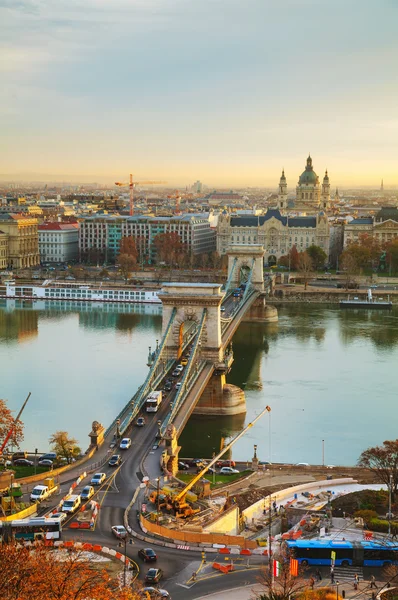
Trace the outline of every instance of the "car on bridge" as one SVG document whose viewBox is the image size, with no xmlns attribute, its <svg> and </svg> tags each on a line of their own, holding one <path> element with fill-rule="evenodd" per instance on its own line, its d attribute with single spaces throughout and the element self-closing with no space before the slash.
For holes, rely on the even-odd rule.
<svg viewBox="0 0 398 600">
<path fill-rule="evenodd" d="M 121 455 L 113 455 L 108 462 L 109 466 L 114 467 L 119 466 L 122 462 L 122 460 Z"/>
<path fill-rule="evenodd" d="M 172 376 L 173 377 L 179 377 L 181 373 L 179 370 L 175 369 L 174 371 L 173 369 Z"/>
<path fill-rule="evenodd" d="M 119 448 L 122 450 L 126 450 L 130 448 L 131 446 L 131 439 L 129 438 L 123 438 L 120 443 Z"/>
<path fill-rule="evenodd" d="M 145 426 L 145 421 L 144 416 L 143 418 L 142 416 L 138 418 L 136 422 L 136 426 L 141 427 Z"/>
<path fill-rule="evenodd" d="M 188 363 L 188 359 L 186 358 L 182 358 L 181 360 L 181 364 L 182 366 L 186 366 Z"/>
<path fill-rule="evenodd" d="M 96 473 L 92 478 L 90 483 L 93 485 L 101 485 L 106 479 L 106 474 L 104 473 Z"/>
<path fill-rule="evenodd" d="M 180 373 L 184 370 L 184 366 L 181 364 L 179 364 L 175 369 L 175 370 L 180 372 Z"/>
<path fill-rule="evenodd" d="M 168 392 L 172 390 L 173 386 L 174 385 L 170 382 L 166 382 L 164 389 L 164 391 Z"/>
</svg>

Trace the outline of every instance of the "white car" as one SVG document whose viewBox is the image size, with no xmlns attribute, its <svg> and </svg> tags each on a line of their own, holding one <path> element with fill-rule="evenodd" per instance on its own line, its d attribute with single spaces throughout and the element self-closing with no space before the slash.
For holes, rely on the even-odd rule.
<svg viewBox="0 0 398 600">
<path fill-rule="evenodd" d="M 181 382 L 177 382 L 175 386 L 176 389 L 178 389 L 182 386 L 182 382 L 180 381 Z"/>
<path fill-rule="evenodd" d="M 125 538 L 127 535 L 127 531 L 124 526 L 120 525 L 116 525 L 118 526 L 112 526 L 111 530 L 115 535 L 118 538 Z"/>
<path fill-rule="evenodd" d="M 93 485 L 101 485 L 106 479 L 106 474 L 104 473 L 96 473 L 92 478 L 90 483 Z"/>
<path fill-rule="evenodd" d="M 59 512 L 52 514 L 47 518 L 50 518 L 52 520 L 56 520 L 60 522 L 62 524 L 65 519 L 67 518 L 67 514 L 63 512 Z"/>
<path fill-rule="evenodd" d="M 126 450 L 130 448 L 131 446 L 131 439 L 129 438 L 123 438 L 120 443 L 119 449 Z"/>
<path fill-rule="evenodd" d="M 222 467 L 219 473 L 222 475 L 230 475 L 239 473 L 239 470 L 235 469 L 231 467 Z"/>
<path fill-rule="evenodd" d="M 174 369 L 177 370 L 180 372 L 182 372 L 184 370 L 184 366 L 181 364 L 180 364 Z"/>
<path fill-rule="evenodd" d="M 309 463 L 305 462 L 298 462 L 300 463 L 296 463 L 295 466 L 303 466 L 305 467 L 310 466 Z"/>
</svg>

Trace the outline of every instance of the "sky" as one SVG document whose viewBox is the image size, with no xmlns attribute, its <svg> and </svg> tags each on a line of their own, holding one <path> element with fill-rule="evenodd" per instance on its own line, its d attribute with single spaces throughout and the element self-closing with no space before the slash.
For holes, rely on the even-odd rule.
<svg viewBox="0 0 398 600">
<path fill-rule="evenodd" d="M 310 151 L 318 176 L 328 169 L 332 186 L 367 185 L 398 185 L 398 0 L 0 0 L 0 178 L 112 182 L 127 179 L 131 171 L 137 180 L 162 180 L 176 186 L 189 185 L 198 179 L 213 187 L 276 186 L 284 166 L 289 189 L 295 186 Z"/>
</svg>

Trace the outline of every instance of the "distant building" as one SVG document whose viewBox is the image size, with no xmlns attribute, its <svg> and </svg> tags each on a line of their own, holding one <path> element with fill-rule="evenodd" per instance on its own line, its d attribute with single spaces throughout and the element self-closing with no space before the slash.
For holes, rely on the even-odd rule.
<svg viewBox="0 0 398 600">
<path fill-rule="evenodd" d="M 219 192 L 215 191 L 205 196 L 205 200 L 209 206 L 224 206 L 230 204 L 235 204 L 239 203 L 240 205 L 243 201 L 243 197 L 240 194 L 236 193 L 232 191 L 226 192 Z"/>
<path fill-rule="evenodd" d="M 8 264 L 8 248 L 9 244 L 8 239 L 8 234 L 0 230 L 0 269 L 3 270 L 7 268 Z"/>
<path fill-rule="evenodd" d="M 123 237 L 134 237 L 137 247 L 144 245 L 145 254 L 149 263 L 156 262 L 156 249 L 153 241 L 158 234 L 170 232 L 175 232 L 179 234 L 182 243 L 186 245 L 188 252 L 194 255 L 216 251 L 216 230 L 211 228 L 208 215 L 199 214 L 195 215 L 188 214 L 179 216 L 165 217 L 139 216 L 98 216 L 88 217 L 80 220 L 79 235 L 79 252 L 82 259 L 90 259 L 90 255 L 100 255 L 106 261 L 115 259 L 119 252 L 120 242 Z"/>
<path fill-rule="evenodd" d="M 7 266 L 14 268 L 24 268 L 38 265 L 40 261 L 38 245 L 38 223 L 36 218 L 31 217 L 15 213 L 0 213 L 0 230 L 8 236 L 8 253 Z"/>
<path fill-rule="evenodd" d="M 192 189 L 193 192 L 198 194 L 202 192 L 203 188 L 203 186 L 202 182 L 198 180 L 193 184 Z"/>
<path fill-rule="evenodd" d="M 44 224 L 38 226 L 39 240 L 39 249 L 41 262 L 66 262 L 78 259 L 78 241 L 79 237 L 78 224 L 53 222 Z"/>
<path fill-rule="evenodd" d="M 287 183 L 284 170 L 283 169 L 279 184 L 278 193 L 278 209 L 283 211 L 290 208 L 308 213 L 313 213 L 320 210 L 327 211 L 330 207 L 330 183 L 327 169 L 321 186 L 319 178 L 313 168 L 311 155 L 308 155 L 305 169 L 299 178 L 296 188 L 296 197 L 292 206 L 288 205 Z"/>
<path fill-rule="evenodd" d="M 351 243 L 355 243 L 359 241 L 361 236 L 365 234 L 369 235 L 376 239 L 382 246 L 398 237 L 398 207 L 385 206 L 378 211 L 374 217 L 362 217 L 354 219 L 344 227 L 344 247 Z"/>
<path fill-rule="evenodd" d="M 300 253 L 313 244 L 321 247 L 328 256 L 330 231 L 328 220 L 323 213 L 315 216 L 299 216 L 295 217 L 283 216 L 278 209 L 268 209 L 265 215 L 251 216 L 232 216 L 225 213 L 219 216 L 217 230 L 217 250 L 221 255 L 226 253 L 229 245 L 238 244 L 261 244 L 265 250 L 265 261 L 269 264 L 274 264 L 282 256 L 286 255 L 294 245 Z"/>
</svg>

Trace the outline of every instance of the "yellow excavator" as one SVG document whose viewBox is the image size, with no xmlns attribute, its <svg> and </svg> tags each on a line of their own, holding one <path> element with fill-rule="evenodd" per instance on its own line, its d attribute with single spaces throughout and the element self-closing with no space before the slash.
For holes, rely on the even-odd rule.
<svg viewBox="0 0 398 600">
<path fill-rule="evenodd" d="M 268 405 L 261 413 L 238 434 L 220 451 L 218 455 L 213 458 L 183 489 L 172 495 L 165 495 L 163 490 L 160 494 L 162 495 L 162 499 L 159 503 L 159 508 L 165 507 L 174 510 L 177 517 L 186 518 L 201 511 L 201 509 L 193 509 L 187 501 L 187 495 L 193 487 L 218 460 L 266 413 L 271 411 L 270 407 Z M 151 502 L 155 504 L 157 501 L 157 491 L 153 491 L 149 498 Z"/>
</svg>

